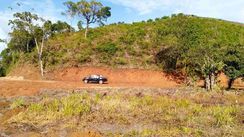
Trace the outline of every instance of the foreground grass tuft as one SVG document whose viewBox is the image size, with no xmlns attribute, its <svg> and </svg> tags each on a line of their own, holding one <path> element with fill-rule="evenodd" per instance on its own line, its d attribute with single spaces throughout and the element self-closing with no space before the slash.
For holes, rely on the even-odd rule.
<svg viewBox="0 0 244 137">
<path fill-rule="evenodd" d="M 15 100 L 14 100 L 10 107 L 12 109 L 23 107 L 25 104 L 25 100 L 23 98 L 19 98 Z"/>
</svg>

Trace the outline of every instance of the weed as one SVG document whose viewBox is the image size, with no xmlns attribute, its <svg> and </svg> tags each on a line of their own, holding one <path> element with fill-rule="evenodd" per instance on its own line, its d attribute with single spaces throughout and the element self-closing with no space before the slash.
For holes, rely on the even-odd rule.
<svg viewBox="0 0 244 137">
<path fill-rule="evenodd" d="M 216 106 L 218 107 L 214 107 L 212 111 L 212 113 L 215 119 L 215 125 L 217 126 L 232 125 L 234 124 L 235 117 L 237 112 L 237 109 L 236 108 L 231 106 L 230 107 L 226 107 Z"/>
<path fill-rule="evenodd" d="M 44 107 L 43 104 L 33 103 L 28 107 L 28 111 L 33 112 L 40 112 L 44 111 Z"/>
<path fill-rule="evenodd" d="M 61 112 L 66 116 L 70 116 L 82 114 L 90 111 L 91 107 L 90 104 L 83 99 L 86 96 L 78 95 L 80 94 L 75 94 L 73 95 L 72 95 L 68 97 L 62 99 L 61 101 L 62 107 Z"/>
<path fill-rule="evenodd" d="M 21 98 L 17 98 L 19 99 L 14 100 L 10 107 L 12 109 L 19 108 L 25 106 L 25 100 Z"/>
</svg>

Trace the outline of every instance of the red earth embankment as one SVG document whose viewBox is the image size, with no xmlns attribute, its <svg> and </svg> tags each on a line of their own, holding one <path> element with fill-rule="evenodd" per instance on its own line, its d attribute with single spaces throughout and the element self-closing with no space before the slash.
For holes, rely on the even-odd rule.
<svg viewBox="0 0 244 137">
<path fill-rule="evenodd" d="M 147 70 L 137 69 L 116 69 L 100 67 L 84 67 L 76 68 L 78 67 L 66 68 L 62 68 L 49 72 L 45 74 L 47 80 L 41 80 L 39 74 L 37 67 L 26 66 L 22 66 L 17 68 L 16 70 L 12 71 L 10 76 L 23 76 L 24 80 L 0 79 L 0 96 L 13 96 L 32 95 L 37 93 L 43 89 L 71 89 L 97 87 L 110 87 L 127 88 L 127 87 L 131 88 L 135 87 L 136 88 L 140 87 L 141 88 L 176 88 L 182 85 L 181 82 L 182 82 L 179 77 L 175 77 L 175 75 L 166 74 L 160 71 Z M 84 77 L 92 74 L 100 74 L 106 76 L 109 80 L 108 84 L 101 85 L 95 84 L 85 84 L 80 80 Z M 240 79 L 235 81 L 234 88 L 244 88 L 244 83 Z M 220 82 L 222 86 L 227 84 L 228 80 L 226 76 L 222 75 L 219 78 L 221 82 Z"/>
<path fill-rule="evenodd" d="M 116 69 L 97 67 L 68 68 L 60 69 L 45 74 L 47 80 L 41 80 L 37 73 L 37 69 L 34 69 L 34 72 L 30 71 L 30 67 L 26 68 L 24 67 L 19 70 L 20 71 L 16 70 L 10 73 L 13 76 L 22 76 L 26 79 L 22 80 L 4 79 L 0 80 L 0 96 L 16 96 L 29 95 L 33 95 L 37 93 L 43 89 L 74 89 L 94 87 L 110 87 L 127 88 L 127 87 L 131 88 L 136 87 L 145 88 L 149 87 L 150 88 L 175 88 L 181 85 L 173 80 L 171 76 L 166 76 L 163 72 L 157 71 L 148 70 L 132 69 Z M 91 74 L 100 74 L 106 76 L 109 80 L 107 84 L 102 85 L 96 84 L 85 84 L 80 80 L 84 77 Z"/>
<path fill-rule="evenodd" d="M 80 68 L 68 68 L 57 70 L 47 75 L 51 78 L 51 79 L 59 81 L 67 81 L 80 82 L 83 77 L 93 74 L 99 74 L 103 75 L 108 78 L 109 82 L 107 83 L 112 85 L 117 84 L 123 86 L 123 85 L 128 86 L 134 85 L 141 86 L 163 87 L 175 87 L 179 85 L 175 82 L 175 81 L 171 79 L 162 72 L 158 71 L 147 70 L 135 69 L 114 69 L 99 67 L 84 67 Z"/>
</svg>

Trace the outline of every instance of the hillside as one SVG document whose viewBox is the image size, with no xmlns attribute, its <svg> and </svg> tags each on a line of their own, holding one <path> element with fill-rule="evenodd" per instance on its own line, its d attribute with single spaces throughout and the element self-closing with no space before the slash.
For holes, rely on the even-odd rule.
<svg viewBox="0 0 244 137">
<path fill-rule="evenodd" d="M 225 45 L 230 45 L 239 42 L 243 45 L 244 28 L 241 24 L 229 22 L 221 20 L 182 15 L 176 15 L 178 16 L 164 17 L 161 19 L 151 20 L 129 24 L 113 24 L 106 26 L 95 28 L 90 30 L 88 39 L 84 39 L 84 32 L 82 31 L 70 33 L 58 34 L 50 38 L 44 49 L 44 61 L 46 69 L 57 66 L 79 66 L 83 65 L 102 66 L 117 66 L 127 68 L 146 68 L 150 69 L 157 68 L 163 63 L 158 57 L 161 52 L 167 52 L 169 47 L 177 47 L 196 44 L 205 44 L 207 40 L 213 43 L 219 43 Z M 25 62 L 36 63 L 36 53 L 34 50 L 33 52 L 25 54 Z M 167 63 L 167 57 L 166 57 L 164 63 Z M 172 56 L 170 55 L 165 55 L 165 56 Z M 204 37 L 200 36 L 204 35 Z"/>
<path fill-rule="evenodd" d="M 77 32 L 72 32 L 58 33 L 50 36 L 45 44 L 42 57 L 45 71 L 51 71 L 59 68 L 87 66 L 99 66 L 117 68 L 135 68 L 156 70 L 173 71 L 180 72 L 195 79 L 197 77 L 201 78 L 211 73 L 206 74 L 208 64 L 214 64 L 214 72 L 229 70 L 230 67 L 218 70 L 218 65 L 223 63 L 238 71 L 238 77 L 242 75 L 244 52 L 244 29 L 243 24 L 230 22 L 216 19 L 199 17 L 191 15 L 178 14 L 167 17 L 158 18 L 154 20 L 143 21 L 130 24 L 119 23 L 90 29 L 88 34 L 88 38 L 84 38 L 84 30 Z M 7 48 L 2 54 L 3 58 L 2 63 L 8 73 L 15 64 L 33 64 L 38 68 L 38 58 L 35 47 L 31 52 L 24 52 L 9 54 Z M 9 45 L 11 49 L 11 42 Z M 232 66 L 234 64 L 238 65 Z"/>
</svg>

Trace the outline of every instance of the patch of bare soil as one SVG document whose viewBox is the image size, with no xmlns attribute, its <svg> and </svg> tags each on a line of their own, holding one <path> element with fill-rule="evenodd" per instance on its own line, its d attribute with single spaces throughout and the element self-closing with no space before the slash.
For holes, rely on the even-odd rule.
<svg viewBox="0 0 244 137">
<path fill-rule="evenodd" d="M 41 77 L 39 72 L 38 67 L 30 64 L 17 64 L 11 71 L 8 75 L 8 77 L 23 77 L 24 79 L 35 80 L 41 80 Z"/>
</svg>

